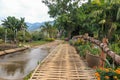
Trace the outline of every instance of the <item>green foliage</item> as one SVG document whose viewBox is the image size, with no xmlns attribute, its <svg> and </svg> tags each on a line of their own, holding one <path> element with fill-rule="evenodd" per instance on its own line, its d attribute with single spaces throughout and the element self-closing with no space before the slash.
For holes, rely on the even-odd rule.
<svg viewBox="0 0 120 80">
<path fill-rule="evenodd" d="M 4 42 L 2 41 L 4 40 L 0 39 L 0 44 Z"/>
<path fill-rule="evenodd" d="M 100 53 L 100 48 L 96 47 L 98 48 L 92 48 L 90 49 L 90 53 L 94 55 L 99 55 Z"/>
<path fill-rule="evenodd" d="M 50 42 L 56 40 L 53 38 L 47 38 L 44 40 Z"/>
<path fill-rule="evenodd" d="M 97 73 L 96 71 L 95 75 L 98 80 L 119 80 L 120 78 L 119 74 L 120 76 L 120 68 L 115 69 L 109 68 L 100 68 L 102 69 L 97 69 Z"/>
<path fill-rule="evenodd" d="M 65 35 L 69 38 L 71 38 L 71 35 L 75 28 L 75 26 L 76 22 L 75 24 L 76 19 L 73 17 L 77 17 L 75 16 L 76 12 L 76 8 L 78 7 L 78 2 L 81 2 L 78 0 L 74 0 L 76 1 L 70 0 L 43 0 L 43 4 L 44 3 L 48 6 L 49 10 L 48 13 L 49 13 L 51 17 L 56 18 L 55 23 L 56 21 L 58 26 L 59 24 L 58 28 L 60 29 L 64 29 Z M 61 30 L 60 31 L 61 33 Z"/>
<path fill-rule="evenodd" d="M 23 33 L 23 31 L 19 31 L 17 35 L 17 39 L 18 41 L 23 42 L 24 38 Z"/>
<path fill-rule="evenodd" d="M 79 52 L 80 56 L 85 58 L 87 52 L 90 51 L 90 45 L 88 44 L 83 44 L 79 46 L 77 47 L 79 48 L 77 48 Z"/>
<path fill-rule="evenodd" d="M 69 44 L 72 45 L 74 45 L 74 41 L 71 39 L 70 41 L 69 39 Z"/>
<path fill-rule="evenodd" d="M 29 80 L 32 75 L 32 72 L 28 74 L 24 79 L 25 80 Z"/>
<path fill-rule="evenodd" d="M 27 42 L 31 40 L 32 38 L 31 34 L 29 32 L 25 31 L 18 31 L 17 35 L 17 39 L 19 42 L 23 42 L 26 41 Z"/>
<path fill-rule="evenodd" d="M 44 39 L 44 34 L 40 31 L 35 31 L 31 33 L 32 35 L 32 40 L 36 41 Z"/>
<path fill-rule="evenodd" d="M 81 57 L 84 57 L 85 58 L 86 53 L 90 53 L 94 55 L 99 55 L 100 53 L 100 48 L 96 45 L 94 45 L 88 42 L 81 40 L 83 39 L 80 40 L 79 38 L 79 40 L 75 42 L 71 41 L 70 42 L 72 45 L 73 43 L 79 53 Z M 76 44 L 76 42 L 77 42 L 77 43 Z"/>
<path fill-rule="evenodd" d="M 6 19 L 2 20 L 2 24 L 7 31 L 6 36 L 7 36 L 7 40 L 8 39 L 15 42 L 16 40 L 16 36 L 17 32 L 22 30 L 26 30 L 27 26 L 25 22 L 25 19 L 23 18 L 18 19 L 13 16 L 8 16 Z M 18 38 L 21 39 L 21 37 Z"/>
<path fill-rule="evenodd" d="M 120 8 L 118 8 L 118 10 L 116 18 L 118 20 L 120 20 Z"/>
<path fill-rule="evenodd" d="M 19 31 L 23 29 L 23 28 L 27 28 L 24 18 L 20 18 L 20 20 L 16 18 L 13 16 L 9 16 L 5 19 L 1 21 L 4 22 L 2 24 L 3 26 L 12 30 L 13 31 L 16 29 Z"/>
<path fill-rule="evenodd" d="M 78 4 L 79 0 L 74 1 L 72 0 L 42 0 L 44 4 L 45 3 L 48 7 L 49 9 L 48 13 L 49 13 L 51 17 L 57 17 L 61 15 L 61 14 L 65 14 L 71 12 L 69 11 L 73 9 L 72 8 L 78 7 Z"/>
<path fill-rule="evenodd" d="M 112 43 L 110 46 L 111 50 L 115 52 L 119 55 L 120 55 L 120 43 Z"/>
<path fill-rule="evenodd" d="M 80 38 L 76 39 L 78 40 L 74 40 L 74 45 L 77 46 L 84 44 L 84 40 Z"/>
<path fill-rule="evenodd" d="M 87 33 L 91 35 L 92 35 L 96 32 L 99 39 L 103 39 L 101 38 L 106 37 L 110 40 L 108 41 L 112 41 L 113 37 L 115 34 L 119 34 L 120 26 L 120 11 L 119 7 L 120 5 L 120 1 L 118 0 L 89 0 L 88 3 L 83 4 L 80 6 L 79 7 L 80 0 L 65 0 L 67 1 L 61 0 L 43 0 L 43 4 L 44 3 L 48 6 L 49 10 L 49 12 L 50 16 L 55 18 L 55 22 L 59 31 L 63 35 L 66 37 L 71 38 L 71 36 Z"/>
<path fill-rule="evenodd" d="M 7 34 L 7 40 L 8 40 L 14 41 L 14 31 L 12 31 L 12 30 L 8 28 L 9 29 L 5 29 L 7 30 L 6 36 Z"/>
<path fill-rule="evenodd" d="M 3 39 L 4 41 L 4 35 L 5 31 L 4 27 L 0 26 L 0 39 Z"/>
<path fill-rule="evenodd" d="M 117 43 L 113 43 L 109 44 L 109 46 L 110 50 L 111 50 L 117 54 L 120 55 L 120 43 L 119 42 Z M 108 66 L 106 63 L 106 66 L 118 67 L 119 65 L 120 64 L 116 64 L 113 59 L 109 56 L 107 56 L 106 59 L 108 60 L 109 64 Z"/>
<path fill-rule="evenodd" d="M 38 41 L 26 42 L 25 45 L 36 46 L 38 46 L 49 42 L 42 40 Z"/>
<path fill-rule="evenodd" d="M 30 33 L 26 31 L 25 34 L 25 41 L 27 42 L 31 41 L 32 37 Z"/>
<path fill-rule="evenodd" d="M 51 24 L 49 23 L 51 22 L 46 22 L 45 24 L 41 26 L 41 28 L 40 32 L 42 32 L 42 34 L 44 37 L 45 38 L 55 38 L 57 35 L 57 28 Z"/>
</svg>

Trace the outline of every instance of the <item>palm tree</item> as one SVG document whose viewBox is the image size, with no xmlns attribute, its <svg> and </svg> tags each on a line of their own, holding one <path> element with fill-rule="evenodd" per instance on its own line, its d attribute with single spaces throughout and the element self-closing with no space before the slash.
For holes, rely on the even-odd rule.
<svg viewBox="0 0 120 80">
<path fill-rule="evenodd" d="M 25 18 L 20 18 L 19 25 L 19 30 L 22 30 L 27 28 L 27 26 L 25 22 Z"/>
<path fill-rule="evenodd" d="M 47 35 L 47 38 L 54 38 L 55 37 L 57 33 L 57 29 L 52 25 L 51 26 L 50 22 L 45 22 L 45 24 L 41 26 L 41 31 L 43 32 L 46 37 Z"/>
<path fill-rule="evenodd" d="M 1 25 L 0 28 L 0 39 L 4 40 L 4 39 L 5 27 L 4 29 Z"/>
<path fill-rule="evenodd" d="M 14 35 L 14 39 L 12 40 L 16 41 L 17 30 L 18 31 L 26 29 L 26 25 L 25 20 L 24 18 L 20 18 L 20 20 L 16 18 L 13 16 L 9 16 L 5 19 L 1 21 L 4 22 L 2 24 L 6 29 L 10 29 L 11 32 L 15 34 L 12 35 Z"/>
</svg>

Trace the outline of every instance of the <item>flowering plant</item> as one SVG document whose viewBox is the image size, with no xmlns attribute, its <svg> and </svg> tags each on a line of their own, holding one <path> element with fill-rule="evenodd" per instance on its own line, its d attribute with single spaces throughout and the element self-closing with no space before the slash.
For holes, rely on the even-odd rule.
<svg viewBox="0 0 120 80">
<path fill-rule="evenodd" d="M 84 44 L 84 40 L 82 38 L 78 38 L 75 42 L 74 45 L 77 46 Z"/>
<path fill-rule="evenodd" d="M 120 68 L 115 69 L 115 70 L 111 68 L 101 68 L 96 70 L 98 71 L 95 73 L 95 75 L 97 79 L 98 80 L 120 80 Z"/>
</svg>

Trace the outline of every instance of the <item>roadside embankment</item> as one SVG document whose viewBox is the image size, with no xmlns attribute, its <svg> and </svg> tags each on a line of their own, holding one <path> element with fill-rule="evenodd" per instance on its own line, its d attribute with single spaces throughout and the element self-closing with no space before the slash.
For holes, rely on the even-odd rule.
<svg viewBox="0 0 120 80">
<path fill-rule="evenodd" d="M 9 50 L 0 51 L 0 56 L 3 55 L 16 52 L 24 50 L 30 48 L 28 47 L 20 47 L 20 48 L 8 49 Z"/>
</svg>

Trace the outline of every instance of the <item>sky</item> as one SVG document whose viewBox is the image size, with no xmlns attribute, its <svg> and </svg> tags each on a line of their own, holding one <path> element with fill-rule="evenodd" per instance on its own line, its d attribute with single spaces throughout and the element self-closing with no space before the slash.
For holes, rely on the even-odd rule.
<svg viewBox="0 0 120 80">
<path fill-rule="evenodd" d="M 19 19 L 21 18 L 19 17 L 25 17 L 25 22 L 29 22 L 31 23 L 38 22 L 49 21 L 53 20 L 53 19 L 49 17 L 48 11 L 48 7 L 44 5 L 46 4 L 42 3 L 42 0 L 0 0 L 0 24 L 2 19 L 3 21 L 6 17 L 10 16 L 14 16 Z"/>
</svg>

